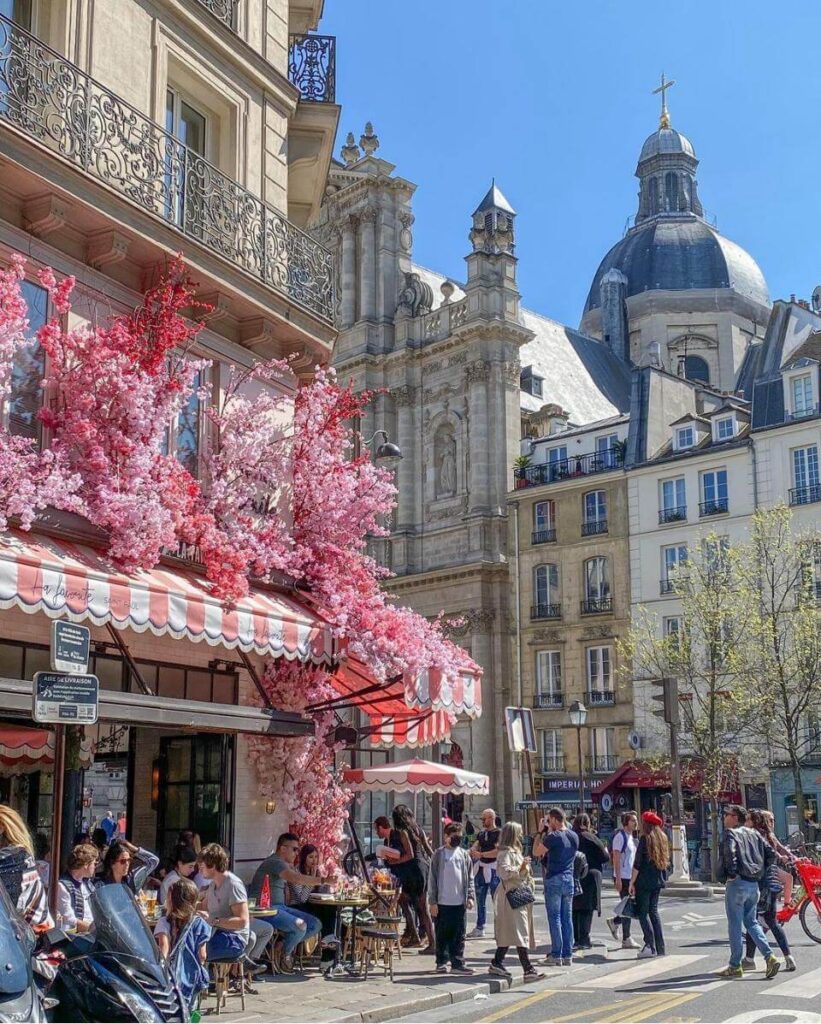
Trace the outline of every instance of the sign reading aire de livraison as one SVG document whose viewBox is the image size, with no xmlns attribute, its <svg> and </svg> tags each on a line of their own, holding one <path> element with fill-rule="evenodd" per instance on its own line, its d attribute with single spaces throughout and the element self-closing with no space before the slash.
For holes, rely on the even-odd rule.
<svg viewBox="0 0 821 1024">
<path fill-rule="evenodd" d="M 99 682 L 95 675 L 62 674 L 49 672 L 36 672 L 34 678 L 33 707 L 33 717 L 36 722 L 48 724 L 69 724 L 88 725 L 96 723 L 98 716 Z"/>
<path fill-rule="evenodd" d="M 86 626 L 62 620 L 57 620 L 52 623 L 50 659 L 51 668 L 56 672 L 61 673 L 83 675 L 87 673 L 90 648 L 90 629 Z"/>
</svg>

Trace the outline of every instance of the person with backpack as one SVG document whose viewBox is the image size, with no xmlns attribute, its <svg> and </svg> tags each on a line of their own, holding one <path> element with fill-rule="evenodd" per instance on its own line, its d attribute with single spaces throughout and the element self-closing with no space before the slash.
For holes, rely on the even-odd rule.
<svg viewBox="0 0 821 1024">
<path fill-rule="evenodd" d="M 574 895 L 574 862 L 579 849 L 579 836 L 566 828 L 565 813 L 561 807 L 553 807 L 541 822 L 542 832 L 534 839 L 533 854 L 541 858 L 544 877 L 544 894 L 551 940 L 551 952 L 543 962 L 549 966 L 572 966 L 572 953 L 574 938 L 571 903 Z"/>
<path fill-rule="evenodd" d="M 623 813 L 621 817 L 621 826 L 611 840 L 611 851 L 614 885 L 619 896 L 623 898 L 628 896 L 633 867 L 638 843 L 636 836 L 638 821 L 636 813 L 631 810 Z M 618 941 L 621 928 L 621 947 L 625 949 L 638 949 L 639 945 L 631 936 L 632 919 L 626 916 L 622 917 L 617 916 L 605 921 L 614 939 Z"/>
<path fill-rule="evenodd" d="M 794 972 L 797 968 L 787 937 L 781 924 L 777 919 L 777 896 L 783 889 L 777 860 L 780 849 L 785 849 L 778 841 L 773 831 L 774 821 L 772 813 L 766 810 L 753 809 L 749 811 L 746 824 L 760 833 L 766 842 L 775 850 L 776 860 L 769 868 L 759 883 L 760 894 L 757 912 L 765 932 L 769 930 L 776 941 L 784 957 L 784 967 L 787 972 Z M 745 936 L 745 955 L 741 965 L 744 971 L 755 971 L 755 944 L 748 931 Z"/>
<path fill-rule="evenodd" d="M 719 975 L 728 978 L 742 978 L 743 926 L 765 959 L 765 977 L 769 979 L 775 976 L 782 965 L 780 960 L 775 956 L 757 919 L 757 911 L 760 895 L 759 884 L 775 861 L 775 852 L 758 831 L 745 827 L 746 809 L 738 805 L 729 805 L 724 811 L 724 830 L 720 849 L 719 880 L 725 883 L 725 901 L 730 949 L 730 963 Z"/>
</svg>

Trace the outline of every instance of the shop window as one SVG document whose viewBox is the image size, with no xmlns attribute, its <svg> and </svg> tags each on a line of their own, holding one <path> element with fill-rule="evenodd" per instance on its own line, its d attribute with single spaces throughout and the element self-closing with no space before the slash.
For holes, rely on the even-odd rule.
<svg viewBox="0 0 821 1024">
<path fill-rule="evenodd" d="M 214 734 L 200 734 L 192 736 L 164 738 L 161 743 L 160 762 L 165 767 L 158 821 L 158 852 L 166 856 L 172 849 L 180 831 L 189 828 L 198 833 L 203 844 L 211 842 L 225 843 L 230 830 L 232 762 L 233 758 L 233 737 Z"/>
<path fill-rule="evenodd" d="M 43 390 L 41 384 L 45 371 L 45 355 L 37 341 L 17 352 L 13 360 L 7 405 L 8 429 L 11 434 L 27 437 L 40 442 L 41 438 L 41 425 L 37 417 L 42 401 Z M 21 283 L 21 291 L 28 307 L 29 337 L 33 335 L 46 321 L 47 309 L 47 292 L 42 288 L 27 281 Z"/>
<path fill-rule="evenodd" d="M 0 646 L 0 677 L 17 679 L 22 678 L 23 664 L 23 648 L 16 645 L 2 643 Z"/>
</svg>

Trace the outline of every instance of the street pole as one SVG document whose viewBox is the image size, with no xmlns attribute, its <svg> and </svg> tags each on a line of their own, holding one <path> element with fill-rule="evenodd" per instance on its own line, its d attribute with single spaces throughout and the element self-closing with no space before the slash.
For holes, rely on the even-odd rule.
<svg viewBox="0 0 821 1024">
<path fill-rule="evenodd" d="M 525 764 L 529 781 L 531 795 L 534 805 L 531 809 L 533 819 L 527 818 L 533 828 L 529 826 L 529 830 L 532 835 L 536 833 L 538 826 L 538 808 L 536 805 L 537 796 L 536 791 L 535 779 L 532 762 L 532 756 L 530 750 L 526 749 L 524 753 Z"/>
<path fill-rule="evenodd" d="M 669 715 L 671 766 L 672 829 L 673 880 L 690 882 L 689 861 L 687 854 L 686 831 L 683 818 L 683 803 L 679 751 L 679 729 L 680 717 L 678 713 L 678 688 L 676 679 L 674 695 L 674 712 Z"/>
<path fill-rule="evenodd" d="M 442 805 L 441 794 L 436 791 L 432 795 L 431 807 L 432 815 L 432 836 L 434 849 L 438 849 L 442 845 L 443 839 L 442 816 Z M 433 745 L 432 750 L 433 756 L 432 760 L 436 763 L 440 763 L 441 751 L 440 745 L 438 742 Z"/>
<path fill-rule="evenodd" d="M 577 749 L 579 765 L 579 795 L 580 801 L 579 814 L 584 813 L 585 805 L 585 784 L 583 762 L 582 758 L 581 725 L 577 725 Z"/>
<path fill-rule="evenodd" d="M 49 882 L 49 906 L 52 916 L 56 922 L 57 896 L 57 884 L 62 868 L 62 834 L 65 768 L 65 726 L 57 723 L 54 728 L 54 767 L 52 845 L 52 858 Z"/>
</svg>

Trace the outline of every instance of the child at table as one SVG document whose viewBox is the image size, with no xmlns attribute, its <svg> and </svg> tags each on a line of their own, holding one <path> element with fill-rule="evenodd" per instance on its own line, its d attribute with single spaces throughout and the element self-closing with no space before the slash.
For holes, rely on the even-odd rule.
<svg viewBox="0 0 821 1024">
<path fill-rule="evenodd" d="M 209 979 L 205 965 L 206 945 L 212 930 L 197 912 L 199 893 L 197 886 L 187 878 L 179 878 L 169 887 L 166 897 L 164 913 L 155 926 L 154 933 L 161 955 L 173 964 L 180 990 L 190 1009 L 195 1005 L 198 994 L 208 987 Z"/>
</svg>

